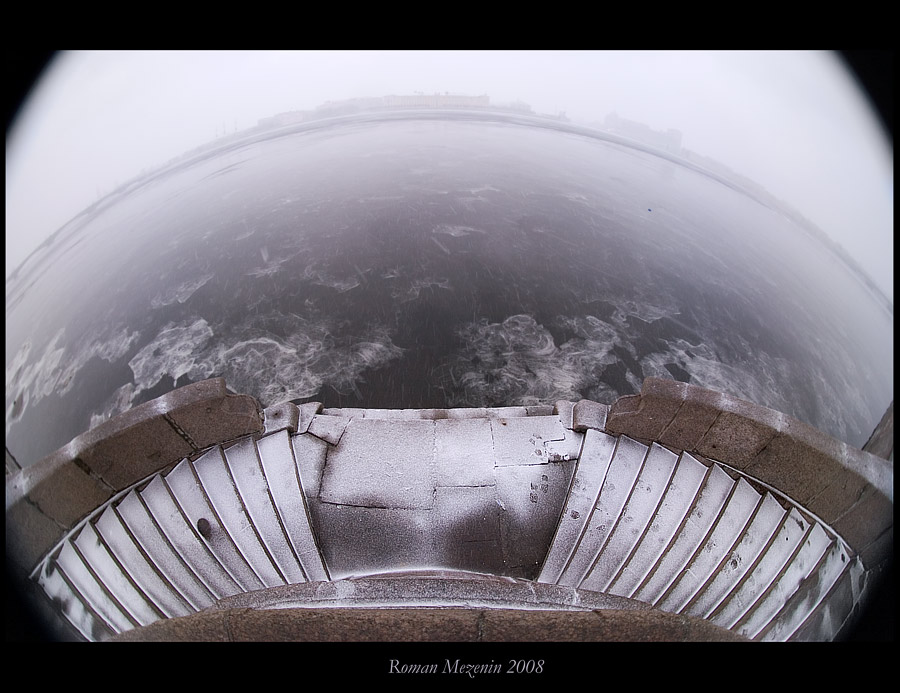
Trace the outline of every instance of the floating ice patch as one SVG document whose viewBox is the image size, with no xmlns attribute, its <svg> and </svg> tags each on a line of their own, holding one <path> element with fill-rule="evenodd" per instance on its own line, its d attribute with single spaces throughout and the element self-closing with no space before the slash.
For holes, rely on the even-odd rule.
<svg viewBox="0 0 900 693">
<path fill-rule="evenodd" d="M 245 223 L 245 230 L 238 235 L 234 237 L 234 240 L 237 241 L 243 240 L 250 237 L 255 233 L 256 229 L 252 227 L 247 227 Z"/>
<path fill-rule="evenodd" d="M 299 328 L 284 339 L 269 336 L 244 339 L 210 352 L 208 358 L 199 363 L 197 367 L 205 369 L 203 376 L 223 375 L 235 391 L 253 395 L 265 406 L 287 400 L 316 396 L 326 383 L 339 392 L 349 393 L 354 390 L 364 371 L 377 368 L 402 355 L 402 350 L 393 343 L 386 329 L 381 327 L 370 328 L 361 335 L 339 339 L 335 337 L 333 326 L 326 320 L 319 321 L 302 320 Z"/>
<path fill-rule="evenodd" d="M 478 203 L 487 203 L 490 201 L 485 198 L 480 196 L 457 196 L 453 202 L 460 205 L 466 210 L 472 212 L 477 212 L 479 209 Z"/>
<path fill-rule="evenodd" d="M 484 230 L 477 229 L 469 226 L 442 224 L 435 226 L 431 233 L 451 235 L 453 237 L 460 237 L 469 235 L 473 233 L 479 233 L 484 234 Z"/>
<path fill-rule="evenodd" d="M 150 304 L 154 308 L 158 308 L 170 305 L 176 302 L 183 304 L 198 290 L 213 278 L 214 274 L 209 273 L 189 280 L 173 288 L 168 289 L 152 299 Z"/>
<path fill-rule="evenodd" d="M 66 349 L 59 345 L 63 338 L 65 330 L 61 328 L 47 345 L 41 355 L 34 361 L 29 361 L 32 348 L 30 341 L 25 342 L 6 370 L 6 399 L 12 399 L 17 393 L 31 395 L 26 399 L 37 400 L 49 395 L 54 391 L 60 375 L 60 366 Z"/>
<path fill-rule="evenodd" d="M 442 243 L 436 238 L 432 236 L 432 241 L 444 252 L 449 255 L 451 254 L 451 251 Z"/>
<path fill-rule="evenodd" d="M 598 401 L 612 401 L 619 393 L 601 381 L 604 368 L 619 361 L 613 350 L 618 347 L 633 355 L 634 350 L 624 332 L 594 316 L 576 317 L 559 316 L 554 322 L 573 336 L 559 347 L 550 332 L 528 315 L 514 315 L 500 323 L 489 323 L 485 320 L 468 324 L 457 333 L 465 343 L 464 349 L 450 368 L 453 391 L 450 395 L 455 405 L 482 406 L 549 404 L 561 399 L 577 400 L 587 395 Z"/>
<path fill-rule="evenodd" d="M 706 388 L 729 393 L 735 396 L 781 411 L 789 411 L 789 402 L 781 393 L 784 384 L 790 376 L 791 365 L 784 359 L 776 358 L 758 349 L 752 350 L 746 340 L 736 337 L 739 343 L 735 350 L 736 356 L 728 363 L 724 362 L 715 349 L 707 344 L 694 345 L 682 339 L 673 339 L 666 342 L 664 351 L 652 353 L 644 357 L 640 362 L 644 377 L 657 377 L 669 378 L 673 375 L 665 365 L 673 365 L 689 373 L 691 383 Z"/>
<path fill-rule="evenodd" d="M 399 303 L 406 303 L 417 299 L 422 291 L 428 289 L 434 290 L 438 288 L 453 291 L 449 279 L 424 278 L 413 280 L 409 286 L 395 286 L 392 291 L 392 298 Z"/>
<path fill-rule="evenodd" d="M 551 334 L 529 315 L 514 315 L 499 323 L 488 323 L 486 319 L 466 325 L 457 333 L 465 343 L 464 350 L 450 369 L 455 390 L 451 395 L 454 405 L 486 406 L 534 404 L 562 399 L 577 399 L 579 390 L 584 384 L 582 375 L 575 364 L 565 358 L 555 344 Z"/>
<path fill-rule="evenodd" d="M 6 397 L 10 398 L 14 389 L 24 389 L 28 382 L 29 378 L 26 367 L 32 348 L 30 340 L 26 340 L 6 367 Z M 61 336 L 62 330 L 57 335 L 54 341 Z"/>
<path fill-rule="evenodd" d="M 315 264 L 311 264 L 305 268 L 301 278 L 316 285 L 323 286 L 334 289 L 340 293 L 344 293 L 357 287 L 361 284 L 359 275 L 351 275 L 343 278 L 337 277 L 327 271 L 322 269 Z"/>
<path fill-rule="evenodd" d="M 98 413 L 92 414 L 90 422 L 90 429 L 92 429 L 113 417 L 130 409 L 136 392 L 135 387 L 133 383 L 127 383 L 116 390 L 112 397 L 108 400 L 103 409 Z"/>
<path fill-rule="evenodd" d="M 270 257 L 270 252 L 267 246 L 262 246 L 260 250 L 260 255 L 264 262 L 264 266 L 256 268 L 246 272 L 246 276 L 259 277 L 264 277 L 271 276 L 280 271 L 284 264 L 298 255 L 303 251 L 294 252 L 288 255 L 283 254 L 279 254 L 274 257 Z"/>
<path fill-rule="evenodd" d="M 484 185 L 474 188 L 468 190 L 471 194 L 476 195 L 479 193 L 489 191 L 500 192 L 500 189 L 490 185 Z"/>
<path fill-rule="evenodd" d="M 205 319 L 198 319 L 192 322 L 170 323 L 164 327 L 153 341 L 141 349 L 129 362 L 136 386 L 136 393 L 153 387 L 164 377 L 168 375 L 175 381 L 192 371 L 204 352 L 205 347 L 214 334 Z"/>
<path fill-rule="evenodd" d="M 136 331 L 130 334 L 125 326 L 112 329 L 89 341 L 60 346 L 66 330 L 60 329 L 35 361 L 29 362 L 32 346 L 26 341 L 6 369 L 7 429 L 22 416 L 29 403 L 33 404 L 50 395 L 63 396 L 71 390 L 76 377 L 85 364 L 94 356 L 112 363 L 125 356 L 139 335 Z"/>
<path fill-rule="evenodd" d="M 129 332 L 127 327 L 123 326 L 117 330 L 112 331 L 100 338 L 91 341 L 77 351 L 76 356 L 69 360 L 76 372 L 91 358 L 96 356 L 110 363 L 117 361 L 125 356 L 139 336 L 139 332 Z"/>
<path fill-rule="evenodd" d="M 380 196 L 371 196 L 359 199 L 356 201 L 360 204 L 364 204 L 368 202 L 395 201 L 402 201 L 407 199 L 406 197 L 398 195 L 384 195 Z"/>
<path fill-rule="evenodd" d="M 279 263 L 274 263 L 265 267 L 257 268 L 246 273 L 246 276 L 257 277 L 266 277 L 271 276 L 279 272 L 281 268 Z"/>
<path fill-rule="evenodd" d="M 847 422 L 855 417 L 872 419 L 877 413 L 870 412 L 863 401 L 858 383 L 850 382 L 833 372 L 823 372 L 817 362 L 793 363 L 784 358 L 776 357 L 757 347 L 753 348 L 745 338 L 735 334 L 731 339 L 730 350 L 733 354 L 726 363 L 714 348 L 706 344 L 693 345 L 681 339 L 667 341 L 665 350 L 647 355 L 640 361 L 644 377 L 673 377 L 669 367 L 673 365 L 690 374 L 689 382 L 705 388 L 723 392 L 788 414 L 842 439 L 850 434 Z M 797 393 L 804 387 L 818 393 L 818 397 L 797 397 Z"/>
<path fill-rule="evenodd" d="M 353 391 L 363 372 L 381 366 L 402 354 L 402 350 L 393 343 L 385 327 L 370 327 L 361 334 L 336 338 L 336 327 L 329 319 L 307 320 L 293 316 L 297 327 L 285 339 L 254 327 L 250 322 L 229 326 L 228 334 L 216 335 L 204 319 L 168 325 L 130 361 L 136 384 L 132 397 L 155 385 L 167 375 L 175 381 L 184 376 L 193 381 L 223 376 L 232 390 L 254 396 L 265 406 L 288 400 L 315 396 L 326 383 L 341 393 Z M 110 411 L 120 405 L 113 402 L 109 406 Z"/>
<path fill-rule="evenodd" d="M 592 315 L 574 317 L 564 316 L 557 316 L 555 323 L 574 336 L 561 347 L 569 355 L 583 357 L 607 365 L 615 362 L 616 357 L 611 353 L 614 347 L 620 347 L 636 358 L 636 353 L 630 339 L 631 335 L 622 329 L 620 325 L 608 323 Z"/>
<path fill-rule="evenodd" d="M 661 305 L 649 301 L 617 300 L 615 304 L 616 308 L 613 317 L 613 321 L 624 322 L 627 316 L 631 316 L 639 318 L 645 322 L 652 322 L 665 317 L 673 317 L 681 312 L 673 305 Z"/>
</svg>

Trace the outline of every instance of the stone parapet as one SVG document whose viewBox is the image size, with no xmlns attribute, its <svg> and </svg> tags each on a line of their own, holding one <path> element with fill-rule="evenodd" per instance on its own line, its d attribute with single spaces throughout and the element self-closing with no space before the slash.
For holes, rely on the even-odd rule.
<svg viewBox="0 0 900 693">
<path fill-rule="evenodd" d="M 605 610 L 590 612 L 565 612 L 510 609 L 434 608 L 354 608 L 302 608 L 261 611 L 250 609 L 208 610 L 189 616 L 165 620 L 121 634 L 113 640 L 121 642 L 483 642 L 743 642 L 740 636 L 702 620 L 658 611 L 631 611 Z M 492 669 L 471 669 L 457 659 L 442 661 L 426 672 L 445 673 L 499 674 L 505 671 L 500 664 L 491 663 Z M 412 673 L 410 665 L 392 659 L 396 673 Z M 534 659 L 528 665 L 537 671 L 545 666 L 544 660 Z"/>
<path fill-rule="evenodd" d="M 436 641 L 476 642 L 545 641 L 669 642 L 745 641 L 741 636 L 701 619 L 656 610 L 643 603 L 598 593 L 472 573 L 446 571 L 433 574 L 411 572 L 369 576 L 331 582 L 289 585 L 227 598 L 192 616 L 164 620 L 116 636 L 116 641 Z"/>
<path fill-rule="evenodd" d="M 893 470 L 890 461 L 854 448 L 807 424 L 776 411 L 722 393 L 667 379 L 647 378 L 639 395 L 622 397 L 610 407 L 606 423 L 606 432 L 631 437 L 646 443 L 654 442 L 724 463 L 780 491 L 816 514 L 849 542 L 854 552 L 865 555 L 871 567 L 891 558 L 890 545 L 882 538 L 893 526 Z"/>
<path fill-rule="evenodd" d="M 83 518 L 118 492 L 179 461 L 212 445 L 263 432 L 263 420 L 256 400 L 250 396 L 229 394 L 223 378 L 216 378 L 182 387 L 116 416 L 73 440 L 47 457 L 8 476 L 6 480 L 7 556 L 21 572 L 28 572 L 43 555 Z"/>
</svg>

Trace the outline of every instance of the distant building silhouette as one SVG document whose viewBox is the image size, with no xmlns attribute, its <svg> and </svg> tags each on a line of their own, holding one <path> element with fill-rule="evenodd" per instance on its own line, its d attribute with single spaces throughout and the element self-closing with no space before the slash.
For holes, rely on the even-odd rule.
<svg viewBox="0 0 900 693">
<path fill-rule="evenodd" d="M 604 120 L 604 129 L 610 132 L 663 150 L 673 154 L 680 154 L 682 147 L 682 133 L 674 129 L 669 129 L 665 132 L 654 130 L 645 124 L 621 118 L 616 112 L 611 112 Z"/>
<path fill-rule="evenodd" d="M 445 93 L 426 94 L 419 93 L 411 95 L 390 95 L 379 97 L 361 97 L 335 101 L 327 101 L 310 111 L 291 111 L 258 120 L 258 127 L 263 128 L 281 127 L 308 121 L 353 114 L 362 112 L 384 110 L 427 108 L 452 109 L 458 108 L 467 109 L 482 109 L 491 107 L 489 96 L 485 94 L 477 96 Z M 498 107 L 504 110 L 513 110 L 517 112 L 531 113 L 530 105 L 517 102 L 509 107 Z"/>
</svg>

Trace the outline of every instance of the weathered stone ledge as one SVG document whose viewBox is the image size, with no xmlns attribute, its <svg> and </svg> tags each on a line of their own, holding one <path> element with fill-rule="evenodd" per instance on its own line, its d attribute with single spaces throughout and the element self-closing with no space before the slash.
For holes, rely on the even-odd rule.
<svg viewBox="0 0 900 693">
<path fill-rule="evenodd" d="M 6 482 L 6 537 L 7 559 L 23 572 L 30 571 L 40 558 L 83 518 L 118 492 L 184 458 L 219 443 L 264 431 L 263 419 L 255 399 L 246 395 L 229 394 L 223 378 L 216 378 L 182 387 L 116 416 L 73 440 L 47 457 L 7 477 Z"/>
<path fill-rule="evenodd" d="M 746 641 L 739 635 L 698 618 L 655 610 L 646 604 L 619 597 L 508 578 L 450 571 L 431 575 L 417 572 L 367 576 L 333 582 L 290 585 L 229 597 L 194 615 L 162 620 L 142 628 L 133 629 L 113 638 L 121 642 L 172 641 L 456 641 L 460 642 L 513 641 L 552 641 L 679 642 Z"/>
</svg>

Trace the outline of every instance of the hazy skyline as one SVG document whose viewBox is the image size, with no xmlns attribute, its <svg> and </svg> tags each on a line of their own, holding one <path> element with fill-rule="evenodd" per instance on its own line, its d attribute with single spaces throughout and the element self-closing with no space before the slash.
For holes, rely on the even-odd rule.
<svg viewBox="0 0 900 693">
<path fill-rule="evenodd" d="M 311 109 L 326 101 L 357 97 L 443 92 L 489 95 L 493 104 L 522 100 L 539 113 L 564 112 L 575 123 L 600 122 L 610 111 L 658 130 L 680 129 L 684 148 L 717 160 L 756 182 L 809 218 L 859 262 L 892 301 L 893 297 L 893 146 L 850 75 L 835 54 L 818 52 L 445 52 L 164 52 L 78 52 L 58 55 L 20 113 L 7 141 L 6 270 L 7 277 L 44 239 L 93 202 L 127 180 L 222 134 L 254 126 L 259 119 L 285 111 Z"/>
</svg>

